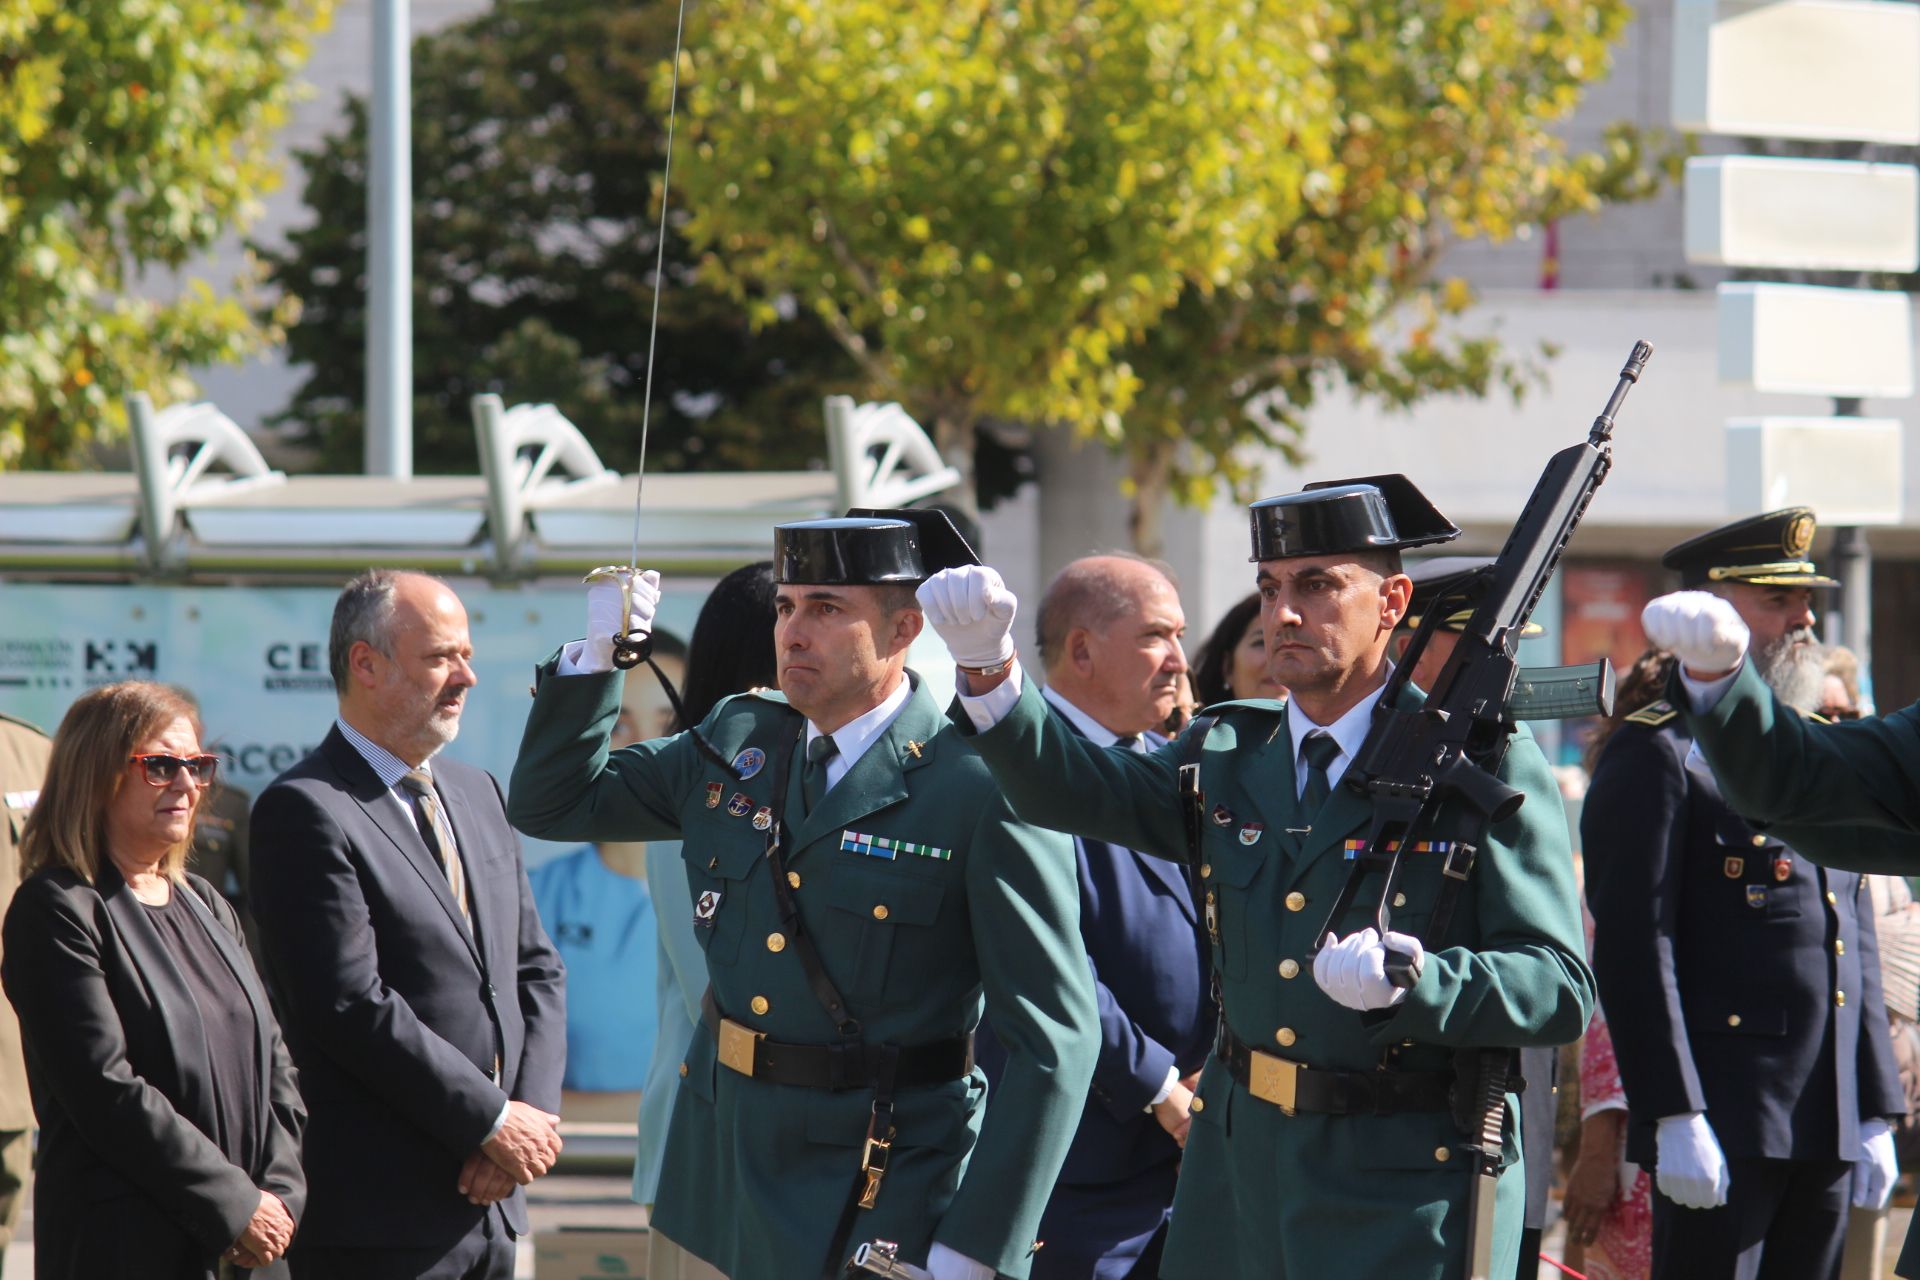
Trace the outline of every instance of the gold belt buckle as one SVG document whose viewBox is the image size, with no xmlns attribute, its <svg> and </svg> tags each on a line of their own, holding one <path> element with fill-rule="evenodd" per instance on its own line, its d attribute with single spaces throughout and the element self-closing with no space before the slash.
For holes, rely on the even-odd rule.
<svg viewBox="0 0 1920 1280">
<path fill-rule="evenodd" d="M 718 1035 L 718 1056 L 721 1064 L 744 1076 L 754 1076 L 755 1052 L 757 1045 L 764 1035 L 728 1018 L 720 1018 Z"/>
<path fill-rule="evenodd" d="M 1279 1107 L 1286 1116 L 1295 1115 L 1298 1075 L 1303 1068 L 1298 1063 L 1253 1049 L 1250 1053 L 1250 1063 L 1248 1089 L 1255 1097 Z"/>
</svg>

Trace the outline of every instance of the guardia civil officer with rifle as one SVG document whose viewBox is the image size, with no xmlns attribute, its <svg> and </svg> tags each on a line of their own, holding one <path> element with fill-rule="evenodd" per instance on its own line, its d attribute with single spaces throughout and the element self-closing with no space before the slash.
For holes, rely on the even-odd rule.
<svg viewBox="0 0 1920 1280">
<path fill-rule="evenodd" d="M 990 568 L 965 568 L 936 575 L 920 591 L 929 618 L 959 662 L 964 683 L 955 716 L 1025 819 L 1182 861 L 1196 842 L 1195 877 L 1224 1012 L 1215 1052 L 1201 1077 L 1161 1275 L 1176 1280 L 1229 1276 L 1430 1278 L 1465 1275 L 1472 1159 L 1462 1140 L 1476 1071 L 1457 1071 L 1487 1047 L 1504 1068 L 1516 1046 L 1565 1043 L 1580 1035 L 1593 1008 L 1563 811 L 1545 759 L 1523 728 L 1497 765 L 1497 778 L 1526 802 L 1489 828 L 1451 801 L 1423 820 L 1387 889 L 1382 871 L 1349 876 L 1374 830 L 1377 802 L 1341 781 L 1366 753 L 1377 703 L 1412 712 L 1426 700 L 1417 686 L 1392 679 L 1387 646 L 1410 601 L 1401 549 L 1449 540 L 1459 533 L 1403 476 L 1379 476 L 1270 499 L 1253 506 L 1253 550 L 1270 666 L 1292 702 L 1243 701 L 1211 707 L 1183 737 L 1149 755 L 1092 746 L 1051 716 L 1013 654 L 1013 597 Z M 1494 1275 L 1514 1275 L 1524 1186 L 1500 1176 L 1490 1250 Z M 1493 1089 L 1493 1168 L 1517 1159 L 1504 1073 Z M 1198 763 L 1199 812 L 1178 782 L 1186 762 Z M 1386 938 L 1373 927 L 1383 891 L 1390 916 Z"/>
</svg>

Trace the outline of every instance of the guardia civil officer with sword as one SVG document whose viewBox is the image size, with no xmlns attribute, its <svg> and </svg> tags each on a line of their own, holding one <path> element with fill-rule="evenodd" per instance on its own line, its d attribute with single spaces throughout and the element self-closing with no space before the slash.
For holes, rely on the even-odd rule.
<svg viewBox="0 0 1920 1280">
<path fill-rule="evenodd" d="M 1576 1039 L 1593 1009 L 1563 808 L 1544 756 L 1509 714 L 1516 642 L 1561 549 L 1606 469 L 1612 416 L 1650 351 L 1639 346 L 1587 442 L 1556 454 L 1499 562 L 1460 596 L 1475 611 L 1428 697 L 1388 663 L 1388 646 L 1410 599 L 1400 551 L 1456 538 L 1459 532 L 1402 476 L 1365 477 L 1266 500 L 1252 507 L 1252 550 L 1271 674 L 1292 693 L 1290 704 L 1247 700 L 1207 709 L 1181 738 L 1149 755 L 1092 746 L 1051 716 L 1014 655 L 1012 593 L 985 567 L 941 572 L 919 590 L 929 618 L 960 664 L 961 693 L 953 712 L 1023 818 L 1189 864 L 1215 969 L 1223 1022 L 1199 1086 L 1161 1274 L 1171 1280 L 1235 1277 L 1507 1277 L 1515 1274 L 1525 1186 L 1499 1170 L 1516 1162 L 1513 1050 Z"/>
<path fill-rule="evenodd" d="M 608 732 L 621 707 L 614 638 L 649 632 L 658 595 L 655 575 L 608 574 L 589 588 L 589 634 L 544 665 L 511 788 L 510 817 L 524 832 L 558 840 L 681 840 L 693 898 L 658 909 L 689 911 L 706 955 L 711 991 L 681 1074 L 653 1226 L 734 1280 L 782 1280 L 839 1273 L 856 1246 L 883 1238 L 938 1280 L 1026 1276 L 1036 1228 L 1079 1118 L 1099 1041 L 1091 974 L 1079 934 L 1076 862 L 1067 838 L 1017 820 L 990 775 L 904 663 L 923 616 L 912 587 L 932 569 L 976 561 L 942 514 L 910 512 L 793 524 L 776 529 L 776 645 L 781 689 L 724 700 L 696 731 L 608 752 Z M 983 995 L 1008 1059 L 988 1106 L 970 1046 Z"/>
</svg>

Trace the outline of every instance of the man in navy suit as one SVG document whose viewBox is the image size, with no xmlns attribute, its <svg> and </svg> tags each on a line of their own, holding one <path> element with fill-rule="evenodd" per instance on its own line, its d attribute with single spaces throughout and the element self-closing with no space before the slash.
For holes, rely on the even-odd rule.
<svg viewBox="0 0 1920 1280">
<path fill-rule="evenodd" d="M 541 926 L 499 788 L 490 774 L 436 755 L 456 735 L 466 694 L 474 684 L 466 613 L 450 589 L 430 576 L 374 570 L 348 584 L 335 607 L 329 661 L 339 697 L 339 718 L 322 745 L 269 786 L 252 811 L 253 907 L 265 945 L 266 968 L 311 1118 L 303 1152 L 311 1197 L 289 1260 L 298 1280 L 511 1280 L 516 1238 L 529 1230 L 522 1187 L 550 1169 L 559 1151 L 557 1117 L 565 1050 L 564 967 Z"/>
<path fill-rule="evenodd" d="M 1149 1280 L 1157 1274 L 1197 1074 L 1211 1047 L 1214 1013 L 1207 985 L 1207 958 L 1196 931 L 1195 906 L 1180 864 L 1101 842 L 1076 838 L 1082 933 L 1096 981 L 1102 1038 L 1091 1090 L 1060 1178 L 1043 1217 L 1032 1280 Z M 1148 732 L 1168 718 L 1187 667 L 1181 643 L 1185 622 L 1175 585 L 1161 568 L 1136 557 L 1106 554 L 1074 561 L 1051 582 L 1040 606 L 1038 629 L 1048 699 L 1056 713 L 1099 746 L 1125 741 L 1144 751 L 1161 742 Z M 981 1063 L 991 1076 L 996 1062 L 990 1042 Z"/>
</svg>

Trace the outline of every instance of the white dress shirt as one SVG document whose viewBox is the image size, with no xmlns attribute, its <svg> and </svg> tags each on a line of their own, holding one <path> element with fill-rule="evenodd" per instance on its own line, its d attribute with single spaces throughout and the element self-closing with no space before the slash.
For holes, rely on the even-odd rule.
<svg viewBox="0 0 1920 1280">
<path fill-rule="evenodd" d="M 1316 731 L 1332 737 L 1340 752 L 1328 765 L 1326 771 L 1330 787 L 1337 786 L 1356 756 L 1371 727 L 1373 711 L 1385 689 L 1385 682 L 1342 715 L 1331 725 L 1320 725 L 1311 720 L 1297 698 L 1290 701 L 1288 712 L 1288 727 L 1292 739 L 1297 800 L 1304 794 L 1308 769 L 1301 755 L 1301 746 L 1307 736 Z M 1389 665 L 1388 678 L 1393 670 Z"/>
</svg>

